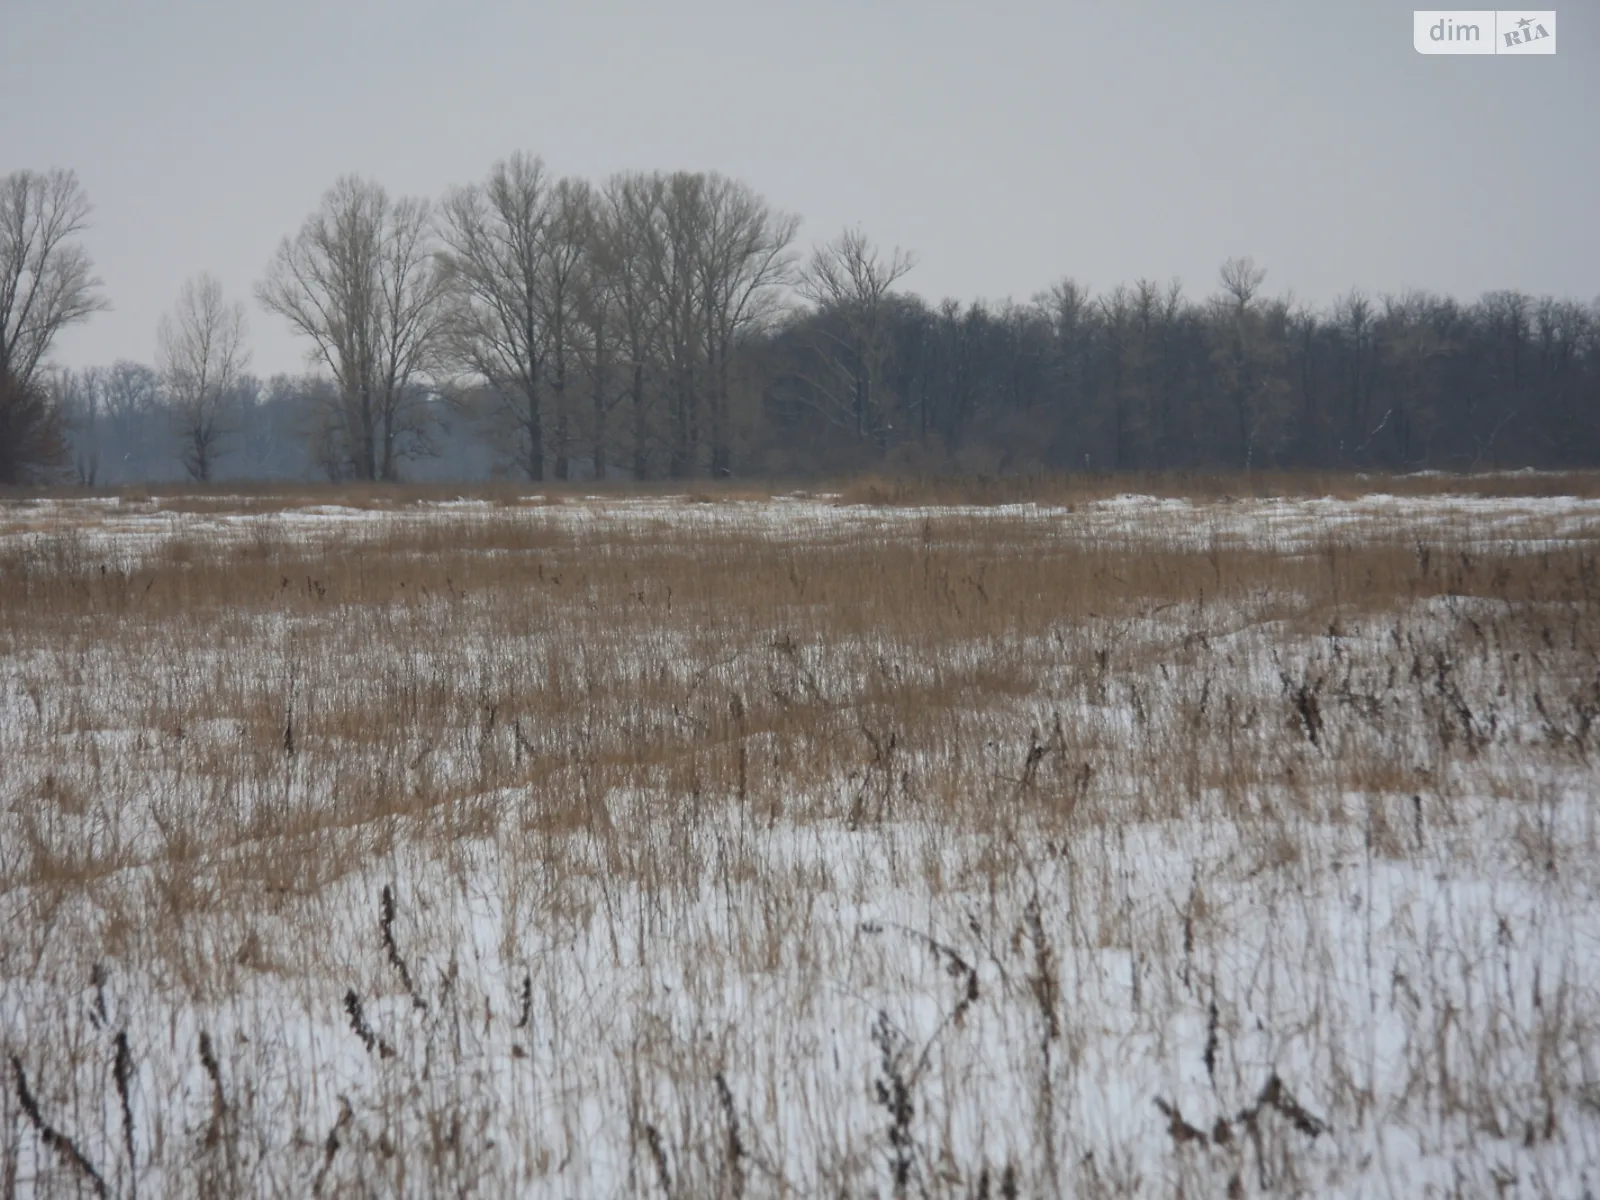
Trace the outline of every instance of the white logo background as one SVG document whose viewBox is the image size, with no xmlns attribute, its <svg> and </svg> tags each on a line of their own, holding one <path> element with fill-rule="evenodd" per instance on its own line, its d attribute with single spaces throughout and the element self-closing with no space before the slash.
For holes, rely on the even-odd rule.
<svg viewBox="0 0 1600 1200">
<path fill-rule="evenodd" d="M 1421 54 L 1554 54 L 1556 50 L 1556 14 L 1554 10 L 1414 10 L 1414 48 Z"/>
</svg>

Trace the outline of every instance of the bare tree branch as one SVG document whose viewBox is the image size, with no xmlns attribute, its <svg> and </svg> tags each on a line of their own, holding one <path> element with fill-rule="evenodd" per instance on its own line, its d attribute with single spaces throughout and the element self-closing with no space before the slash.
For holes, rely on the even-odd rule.
<svg viewBox="0 0 1600 1200">
<path fill-rule="evenodd" d="M 89 255 L 71 240 L 86 229 L 91 208 L 74 172 L 59 169 L 44 173 L 21 171 L 0 178 L 0 378 L 16 379 L 25 389 L 31 382 L 58 332 L 110 307 L 97 290 L 102 282 L 93 276 Z"/>
<path fill-rule="evenodd" d="M 207 273 L 185 282 L 175 311 L 162 317 L 158 330 L 158 365 L 167 388 L 185 468 L 196 482 L 210 482 L 228 428 L 226 408 L 251 356 L 245 346 L 245 312 L 241 302 L 225 303 L 220 282 Z"/>
<path fill-rule="evenodd" d="M 59 414 L 37 375 L 56 337 L 65 328 L 108 308 L 86 251 L 73 240 L 86 228 L 91 208 L 74 172 L 58 169 L 43 173 L 21 170 L 0 178 L 0 407 L 0 483 L 13 483 L 60 464 L 64 456 Z"/>
<path fill-rule="evenodd" d="M 447 327 L 448 274 L 437 261 L 430 205 L 421 199 L 392 200 L 380 185 L 348 175 L 325 193 L 321 209 L 309 216 L 296 237 L 283 241 L 256 293 L 260 303 L 312 343 L 311 361 L 328 366 L 340 389 L 341 410 L 338 416 L 350 470 L 360 479 L 396 479 L 399 461 L 426 446 L 421 381 L 441 362 Z"/>
<path fill-rule="evenodd" d="M 517 431 L 516 465 L 530 481 L 543 479 L 545 442 L 541 386 L 549 343 L 545 320 L 542 271 L 551 235 L 550 186 L 543 160 L 520 152 L 494 165 L 486 181 L 450 192 L 441 210 L 441 234 L 445 247 L 442 259 L 450 287 L 446 347 L 449 363 L 486 382 L 499 416 Z"/>
<path fill-rule="evenodd" d="M 860 229 L 847 229 L 831 242 L 816 247 L 798 279 L 797 291 L 819 308 L 814 351 L 841 385 L 827 391 L 841 393 L 857 437 L 872 436 L 883 450 L 888 432 L 888 405 L 882 391 L 887 347 L 887 308 L 892 287 L 915 266 L 915 256 L 897 247 L 885 258 Z"/>
</svg>

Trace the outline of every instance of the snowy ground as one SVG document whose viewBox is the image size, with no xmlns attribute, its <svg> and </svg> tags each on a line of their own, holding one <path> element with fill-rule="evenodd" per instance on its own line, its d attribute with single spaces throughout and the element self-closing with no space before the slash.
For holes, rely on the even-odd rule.
<svg viewBox="0 0 1600 1200">
<path fill-rule="evenodd" d="M 656 500 L 179 513 L 155 503 L 12 506 L 0 513 L 0 1025 L 7 1068 L 0 1108 L 6 1195 L 1123 1195 L 1582 1196 L 1600 1188 L 1600 816 L 1592 767 L 1600 721 L 1600 502 L 1380 497 L 1190 504 L 1130 497 L 1067 508 L 869 508 L 812 497 L 716 504 Z"/>
<path fill-rule="evenodd" d="M 479 517 L 567 532 L 597 528 L 741 533 L 788 538 L 882 536 L 913 532 L 927 519 L 973 518 L 992 532 L 1016 525 L 1043 525 L 1060 538 L 1086 542 L 1127 541 L 1193 549 L 1242 544 L 1305 551 L 1331 538 L 1389 536 L 1401 525 L 1410 536 L 1496 544 L 1593 539 L 1600 524 L 1600 499 L 1538 496 L 1499 498 L 1462 495 L 1397 496 L 1377 493 L 1356 500 L 1271 498 L 1203 502 L 1129 494 L 1069 507 L 1036 504 L 909 506 L 845 504 L 826 494 L 696 503 L 680 498 L 548 498 L 513 505 L 465 498 L 396 511 L 324 504 L 260 508 L 240 496 L 238 512 L 227 511 L 228 496 L 208 497 L 204 512 L 169 509 L 159 496 L 141 500 L 109 498 L 0 504 L 0 538 L 13 539 L 74 530 L 95 548 L 125 556 L 175 537 L 201 535 L 231 542 L 288 535 L 360 538 L 399 519 Z"/>
</svg>

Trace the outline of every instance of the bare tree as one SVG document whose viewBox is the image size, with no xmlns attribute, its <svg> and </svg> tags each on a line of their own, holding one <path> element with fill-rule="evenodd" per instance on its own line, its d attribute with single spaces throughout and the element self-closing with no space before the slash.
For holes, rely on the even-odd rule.
<svg viewBox="0 0 1600 1200">
<path fill-rule="evenodd" d="M 442 207 L 443 261 L 450 289 L 448 347 L 449 361 L 485 381 L 502 416 L 518 431 L 517 465 L 529 480 L 543 480 L 545 451 L 542 386 L 549 339 L 546 328 L 543 272 L 551 224 L 548 177 L 541 158 L 520 153 L 494 165 L 484 183 L 454 190 Z"/>
<path fill-rule="evenodd" d="M 688 477 L 695 469 L 700 443 L 701 324 L 699 320 L 694 258 L 703 232 L 705 175 L 678 171 L 658 180 L 642 247 L 651 304 L 655 311 L 658 368 L 667 405 L 668 474 L 673 479 Z"/>
<path fill-rule="evenodd" d="M 680 172 L 651 181 L 649 205 L 636 205 L 644 220 L 636 246 L 644 267 L 667 413 L 668 473 L 676 479 L 691 474 L 700 464 L 703 425 L 709 417 L 710 471 L 720 477 L 732 472 L 732 400 L 737 383 L 736 355 L 746 337 L 766 327 L 779 308 L 782 286 L 789 281 L 793 262 L 789 249 L 799 220 L 775 210 L 746 185 L 716 174 Z"/>
<path fill-rule="evenodd" d="M 819 355 L 834 383 L 822 383 L 821 390 L 826 396 L 843 392 L 843 405 L 849 412 L 857 437 L 874 437 L 882 453 L 887 439 L 887 408 L 882 392 L 887 346 L 887 318 L 891 288 L 915 266 L 915 256 L 896 247 L 886 258 L 859 229 L 847 229 L 831 242 L 816 247 L 798 279 L 798 292 L 818 307 L 825 319 L 817 324 Z"/>
<path fill-rule="evenodd" d="M 100 294 L 88 255 L 74 239 L 86 228 L 91 208 L 74 172 L 59 169 L 43 173 L 19 171 L 0 178 L 0 484 L 19 482 L 33 473 L 59 465 L 65 454 L 58 413 L 37 374 L 59 331 L 110 307 Z"/>
<path fill-rule="evenodd" d="M 1366 451 L 1371 435 L 1372 403 L 1376 387 L 1380 343 L 1377 334 L 1377 315 L 1371 301 L 1357 288 L 1335 300 L 1331 322 L 1337 345 L 1342 388 L 1345 392 L 1343 436 L 1339 443 L 1342 458 L 1347 455 L 1359 456 Z"/>
<path fill-rule="evenodd" d="M 609 471 L 611 436 L 611 411 L 619 399 L 615 381 L 618 350 L 622 344 L 624 325 L 622 318 L 622 267 L 617 258 L 617 242 L 611 235 L 604 198 L 597 192 L 592 199 L 592 215 L 586 235 L 586 253 L 577 291 L 577 335 L 575 346 L 588 389 L 589 405 L 586 433 L 590 447 L 591 468 L 595 479 L 603 480 Z"/>
<path fill-rule="evenodd" d="M 100 479 L 101 461 L 105 438 L 105 368 L 89 367 L 77 370 L 63 368 L 49 372 L 48 390 L 68 449 L 68 458 L 77 484 L 92 489 Z"/>
<path fill-rule="evenodd" d="M 519 434 L 517 463 L 529 480 L 543 479 L 547 448 L 554 477 L 565 480 L 570 476 L 575 417 L 569 397 L 582 333 L 580 303 L 595 208 L 592 188 L 580 179 L 563 179 L 551 185 L 541 159 L 520 153 L 495 165 L 484 183 L 454 190 L 443 205 L 441 234 L 446 248 L 442 258 L 450 285 L 449 345 L 451 361 L 488 383 L 500 416 L 509 419 Z"/>
<path fill-rule="evenodd" d="M 1120 471 L 1130 466 L 1130 440 L 1135 427 L 1140 423 L 1140 415 L 1128 387 L 1130 348 L 1134 341 L 1132 332 L 1135 321 L 1135 297 L 1127 287 L 1119 284 L 1109 293 L 1099 298 L 1100 320 L 1108 369 L 1106 384 L 1110 411 L 1110 463 L 1112 471 Z"/>
<path fill-rule="evenodd" d="M 599 213 L 594 238 L 595 267 L 609 285 L 615 305 L 619 344 L 617 365 L 625 372 L 632 476 L 638 481 L 649 477 L 654 391 L 650 375 L 656 366 L 655 348 L 660 331 L 661 311 L 652 293 L 649 252 L 663 189 L 662 176 L 634 173 L 615 176 L 606 184 L 598 205 Z"/>
<path fill-rule="evenodd" d="M 0 377 L 0 486 L 23 483 L 46 476 L 67 462 L 67 447 L 56 407 L 42 383 L 38 379 L 25 383 L 14 377 Z"/>
<path fill-rule="evenodd" d="M 228 428 L 226 408 L 251 356 L 245 346 L 245 312 L 241 302 L 226 303 L 220 282 L 207 273 L 184 282 L 175 311 L 162 317 L 158 329 L 158 366 L 166 385 L 180 447 L 180 457 L 192 480 L 209 483 Z"/>
<path fill-rule="evenodd" d="M 339 428 L 349 469 L 362 480 L 394 480 L 401 459 L 427 451 L 424 378 L 439 362 L 446 329 L 447 274 L 436 260 L 429 203 L 421 198 L 391 199 L 379 184 L 347 175 L 326 192 L 320 209 L 308 217 L 297 236 L 282 242 L 256 295 L 265 308 L 287 319 L 296 332 L 312 341 L 311 361 L 326 364 L 338 384 L 340 396 Z"/>
<path fill-rule="evenodd" d="M 580 179 L 562 178 L 552 190 L 550 208 L 550 232 L 540 270 L 540 304 L 549 340 L 549 379 L 554 420 L 553 439 L 553 469 L 556 480 L 569 479 L 572 436 L 572 418 L 568 390 L 584 263 L 587 256 L 594 215 L 593 193 L 588 183 Z"/>
<path fill-rule="evenodd" d="M 1069 410 L 1080 410 L 1087 405 L 1091 382 L 1091 366 L 1095 344 L 1095 306 L 1087 286 L 1073 278 L 1065 277 L 1033 299 L 1033 303 L 1049 327 L 1051 340 L 1050 357 L 1051 381 L 1058 405 Z"/>
<path fill-rule="evenodd" d="M 1266 271 L 1255 264 L 1253 258 L 1248 256 L 1231 258 L 1225 261 L 1219 270 L 1219 278 L 1223 288 L 1223 298 L 1238 314 L 1247 311 L 1265 279 Z"/>
<path fill-rule="evenodd" d="M 1246 470 L 1253 469 L 1258 451 L 1272 449 L 1284 417 L 1285 389 L 1278 360 L 1283 356 L 1283 342 L 1276 333 L 1287 325 L 1289 305 L 1285 300 L 1263 305 L 1256 297 L 1267 273 L 1249 257 L 1228 259 L 1219 270 L 1222 293 L 1212 302 L 1220 333 L 1214 357 L 1222 390 L 1232 408 L 1237 434 L 1239 465 Z"/>
<path fill-rule="evenodd" d="M 84 373 L 98 375 L 101 406 L 101 445 L 104 452 L 100 460 L 101 481 L 107 483 L 130 479 L 130 473 L 147 469 L 157 460 L 166 456 L 157 449 L 158 440 L 151 436 L 157 424 L 157 412 L 164 407 L 165 399 L 159 375 L 150 366 L 128 360 L 118 360 L 109 368 L 92 368 Z M 159 443 L 166 445 L 164 428 Z"/>
<path fill-rule="evenodd" d="M 744 183 L 715 174 L 707 176 L 699 195 L 704 206 L 694 272 L 701 310 L 711 441 L 710 470 L 714 477 L 727 477 L 732 471 L 731 436 L 731 399 L 735 380 L 734 355 L 742 338 L 765 329 L 780 308 L 782 287 L 791 281 L 794 262 L 790 249 L 799 225 L 799 218 L 777 211 Z"/>
</svg>

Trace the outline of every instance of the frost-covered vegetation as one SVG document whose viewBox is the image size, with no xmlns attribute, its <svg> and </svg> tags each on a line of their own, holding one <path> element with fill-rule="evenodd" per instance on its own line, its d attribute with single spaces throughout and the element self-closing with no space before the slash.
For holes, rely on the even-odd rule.
<svg viewBox="0 0 1600 1200">
<path fill-rule="evenodd" d="M 1104 1196 L 1230 1195 L 1575 1196 L 1600 1185 L 1600 849 L 1593 767 L 1600 713 L 1600 501 L 1438 495 L 1308 500 L 1085 498 L 1052 506 L 850 505 L 829 497 L 516 500 L 353 507 L 261 497 L 13 503 L 0 509 L 0 1167 L 5 1195 Z"/>
</svg>

